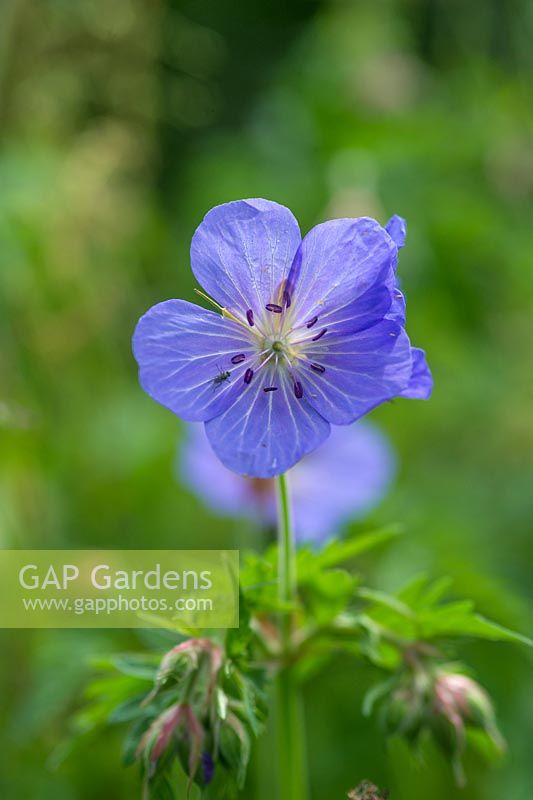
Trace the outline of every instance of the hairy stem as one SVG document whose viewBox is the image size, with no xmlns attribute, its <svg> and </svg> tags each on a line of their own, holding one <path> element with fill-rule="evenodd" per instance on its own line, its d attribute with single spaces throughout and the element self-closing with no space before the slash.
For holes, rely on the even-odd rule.
<svg viewBox="0 0 533 800">
<path fill-rule="evenodd" d="M 303 711 L 301 699 L 291 668 L 293 615 L 285 612 L 280 618 L 280 634 L 283 659 L 277 681 L 277 742 L 279 757 L 279 800 L 308 800 L 308 789 L 305 750 Z M 297 579 L 294 537 L 292 527 L 290 504 L 286 475 L 281 475 L 278 479 L 278 559 L 279 600 L 285 605 L 292 605 L 296 598 Z"/>
</svg>

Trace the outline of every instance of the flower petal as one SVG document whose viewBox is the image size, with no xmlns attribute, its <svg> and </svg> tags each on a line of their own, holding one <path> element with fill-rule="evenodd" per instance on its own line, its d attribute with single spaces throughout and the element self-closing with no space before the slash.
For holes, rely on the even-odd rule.
<svg viewBox="0 0 533 800">
<path fill-rule="evenodd" d="M 320 315 L 318 322 L 313 325 L 312 330 L 306 330 L 305 338 L 311 338 L 311 334 L 316 334 L 325 327 L 328 334 L 328 340 L 333 335 L 347 336 L 361 331 L 373 326 L 385 318 L 389 318 L 393 310 L 394 299 L 399 292 L 395 289 L 391 292 L 387 285 L 378 283 L 356 299 Z"/>
<path fill-rule="evenodd" d="M 297 399 L 294 394 L 292 383 L 280 375 L 277 391 L 265 393 L 263 381 L 255 380 L 243 390 L 233 405 L 220 415 L 206 423 L 206 433 L 216 454 L 225 466 L 238 473 L 259 478 L 268 478 L 283 473 L 325 440 L 329 434 L 330 424 L 304 399 Z"/>
<path fill-rule="evenodd" d="M 332 424 L 343 425 L 351 423 L 381 403 L 391 399 L 401 393 L 408 383 L 412 368 L 411 346 L 405 331 L 393 321 L 386 319 L 373 326 L 353 335 L 324 336 L 311 348 L 305 350 L 310 361 L 325 367 L 324 373 L 318 374 L 311 368 L 305 369 L 304 388 L 305 396 L 317 411 Z"/>
<path fill-rule="evenodd" d="M 378 281 L 384 281 L 393 267 L 397 252 L 396 246 L 386 231 L 374 219 L 363 218 L 331 220 L 316 226 L 305 236 L 299 249 L 288 279 L 288 287 L 294 306 L 294 313 L 299 320 L 323 314 L 357 299 Z"/>
<path fill-rule="evenodd" d="M 241 388 L 246 362 L 234 365 L 230 359 L 238 354 L 250 355 L 255 349 L 247 332 L 231 320 L 182 300 L 169 300 L 152 307 L 140 320 L 133 336 L 133 351 L 139 366 L 139 378 L 142 388 L 154 399 L 187 421 L 204 421 L 226 409 Z M 216 378 L 225 374 L 223 381 Z"/>
<path fill-rule="evenodd" d="M 412 370 L 408 385 L 400 394 L 400 396 L 411 399 L 427 399 L 431 396 L 433 385 L 433 380 L 431 372 L 426 360 L 425 351 L 419 348 L 412 348 Z"/>
<path fill-rule="evenodd" d="M 398 215 L 393 215 L 386 224 L 385 228 L 388 233 L 395 243 L 398 249 L 404 248 L 407 234 L 407 225 L 405 219 L 404 219 Z"/>
<path fill-rule="evenodd" d="M 282 301 L 283 282 L 287 277 L 301 238 L 297 221 L 288 209 L 276 203 L 260 199 L 252 199 L 232 202 L 217 206 L 208 213 L 194 234 L 191 246 L 191 262 L 194 275 L 205 290 L 225 308 L 244 315 L 249 308 L 256 314 L 263 313 L 265 304 Z"/>
<path fill-rule="evenodd" d="M 406 317 L 406 302 L 405 297 L 399 287 L 399 281 L 396 279 L 392 293 L 392 302 L 389 310 L 386 315 L 387 319 L 391 319 L 401 325 L 405 325 Z"/>
</svg>

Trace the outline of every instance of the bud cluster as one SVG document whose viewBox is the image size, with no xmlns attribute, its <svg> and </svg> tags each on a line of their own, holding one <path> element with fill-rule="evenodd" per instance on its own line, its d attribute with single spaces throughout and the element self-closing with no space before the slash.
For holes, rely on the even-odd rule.
<svg viewBox="0 0 533 800">
<path fill-rule="evenodd" d="M 151 712 L 150 721 L 137 747 L 137 757 L 142 761 L 147 788 L 163 774 L 169 771 L 173 760 L 178 758 L 189 779 L 189 786 L 193 783 L 205 788 L 215 778 L 219 768 L 226 773 L 233 773 L 237 786 L 241 783 L 246 769 L 251 736 L 255 734 L 263 715 L 260 695 L 249 676 L 242 673 L 232 660 L 227 658 L 222 647 L 210 639 L 189 639 L 167 653 L 161 661 L 153 689 L 143 702 L 143 706 Z"/>
<path fill-rule="evenodd" d="M 451 664 L 435 666 L 416 661 L 405 667 L 390 686 L 383 700 L 381 712 L 381 717 L 388 734 L 403 736 L 413 744 L 417 743 L 425 732 L 431 734 L 452 762 L 458 782 L 465 783 L 461 762 L 461 757 L 466 746 L 467 732 L 471 730 L 482 733 L 496 751 L 503 751 L 505 743 L 497 728 L 493 706 L 487 693 L 476 681 L 459 671 L 459 666 Z"/>
</svg>

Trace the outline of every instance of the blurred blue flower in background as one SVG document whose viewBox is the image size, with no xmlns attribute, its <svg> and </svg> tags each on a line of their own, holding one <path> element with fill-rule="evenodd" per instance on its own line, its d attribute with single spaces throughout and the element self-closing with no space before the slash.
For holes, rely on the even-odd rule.
<svg viewBox="0 0 533 800">
<path fill-rule="evenodd" d="M 330 220 L 316 226 L 301 240 L 298 223 L 288 208 L 261 198 L 227 203 L 211 209 L 195 232 L 191 246 L 191 264 L 196 279 L 211 296 L 202 295 L 221 311 L 219 315 L 182 300 L 170 300 L 157 304 L 140 319 L 132 341 L 141 385 L 150 396 L 189 422 L 204 421 L 211 446 L 224 465 L 238 473 L 265 479 L 285 472 L 327 439 L 331 425 L 349 425 L 378 405 L 397 396 L 425 397 L 432 384 L 423 351 L 412 348 L 405 330 L 405 302 L 396 277 L 399 250 L 405 242 L 405 221 L 394 216 L 386 229 L 369 217 Z M 413 375 L 414 355 L 425 379 L 422 391 L 418 385 L 418 373 Z"/>
<path fill-rule="evenodd" d="M 305 457 L 289 472 L 296 536 L 300 542 L 310 541 L 319 544 L 338 534 L 343 523 L 365 516 L 385 495 L 395 474 L 396 459 L 388 438 L 371 422 L 365 421 L 344 427 L 332 426 L 331 434 L 322 447 Z M 179 452 L 178 463 L 179 479 L 217 514 L 258 520 L 267 525 L 275 524 L 276 518 L 275 480 L 249 478 L 237 475 L 224 467 L 214 454 L 201 424 L 190 424 L 187 428 L 186 438 Z"/>
</svg>

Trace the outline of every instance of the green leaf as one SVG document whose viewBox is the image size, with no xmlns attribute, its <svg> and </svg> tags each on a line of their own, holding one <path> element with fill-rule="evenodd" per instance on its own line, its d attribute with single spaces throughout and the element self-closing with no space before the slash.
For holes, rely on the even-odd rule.
<svg viewBox="0 0 533 800">
<path fill-rule="evenodd" d="M 113 658 L 112 662 L 118 671 L 126 675 L 146 680 L 152 682 L 155 678 L 160 660 L 160 656 L 156 654 L 125 654 Z"/>
<path fill-rule="evenodd" d="M 328 544 L 315 557 L 316 563 L 322 568 L 328 568 L 347 563 L 356 557 L 376 547 L 388 542 L 402 534 L 403 530 L 400 526 L 389 526 L 378 530 L 364 534 L 360 534 L 345 540 L 341 539 L 333 540 Z"/>
<path fill-rule="evenodd" d="M 449 636 L 470 637 L 492 641 L 498 641 L 518 643 L 533 647 L 533 640 L 517 632 L 511 630 L 476 613 L 471 603 L 465 602 L 450 603 L 439 608 L 432 609 L 419 615 L 419 618 L 422 634 L 426 638 Z"/>
<path fill-rule="evenodd" d="M 416 621 L 416 615 L 412 608 L 411 608 L 397 596 L 393 596 L 381 591 L 360 587 L 357 593 L 359 597 L 373 602 L 379 606 L 383 606 L 389 610 L 410 621 Z"/>
<path fill-rule="evenodd" d="M 409 639 L 429 640 L 454 637 L 469 637 L 494 641 L 505 641 L 533 646 L 533 640 L 486 618 L 476 612 L 473 602 L 469 600 L 441 602 L 450 586 L 450 579 L 443 578 L 430 584 L 426 576 L 420 575 L 394 595 L 362 587 L 357 592 L 359 597 L 375 605 L 364 611 L 366 616 L 386 629 L 389 633 Z"/>
<path fill-rule="evenodd" d="M 166 776 L 162 774 L 158 774 L 156 778 L 148 784 L 148 794 L 149 800 L 175 800 L 175 796 L 174 791 L 170 782 Z"/>
<path fill-rule="evenodd" d="M 390 678 L 371 687 L 366 693 L 363 699 L 362 712 L 365 717 L 370 717 L 373 711 L 375 705 L 391 688 L 395 682 L 395 678 Z"/>
</svg>

